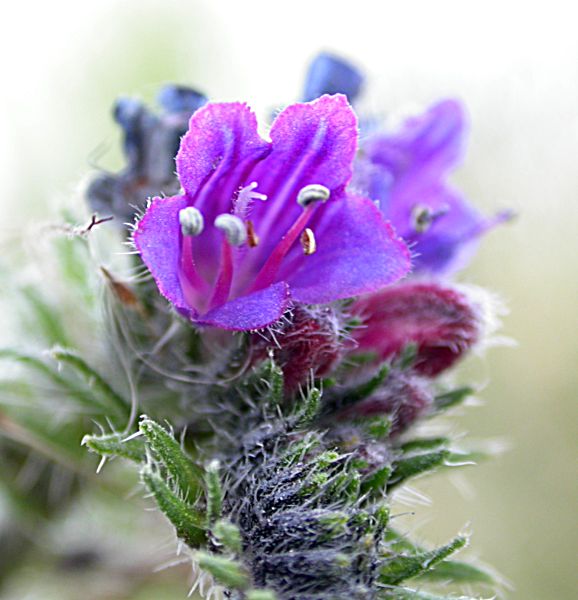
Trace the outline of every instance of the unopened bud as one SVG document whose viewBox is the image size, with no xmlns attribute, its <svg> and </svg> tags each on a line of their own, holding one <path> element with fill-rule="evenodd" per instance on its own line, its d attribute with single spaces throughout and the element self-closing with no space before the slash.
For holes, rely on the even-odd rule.
<svg viewBox="0 0 578 600">
<path fill-rule="evenodd" d="M 312 373 L 319 378 L 328 374 L 342 357 L 345 351 L 341 335 L 342 326 L 340 314 L 329 307 L 315 308 L 296 305 L 292 312 L 291 319 L 275 337 L 271 342 L 256 334 L 252 339 L 254 360 L 266 358 L 268 351 L 272 352 L 275 361 L 283 371 L 285 391 L 292 392 L 311 378 Z"/>
<path fill-rule="evenodd" d="M 433 283 L 409 282 L 387 288 L 355 303 L 351 310 L 362 320 L 363 326 L 352 333 L 360 350 L 376 352 L 382 359 L 400 356 L 410 344 L 417 346 L 412 368 L 422 375 L 433 377 L 450 367 L 476 343 L 481 336 L 482 322 L 480 312 L 467 296 L 454 288 Z"/>
</svg>

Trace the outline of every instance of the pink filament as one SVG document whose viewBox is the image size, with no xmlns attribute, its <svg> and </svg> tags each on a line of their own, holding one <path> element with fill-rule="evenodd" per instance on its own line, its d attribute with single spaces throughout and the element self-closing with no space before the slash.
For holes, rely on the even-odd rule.
<svg viewBox="0 0 578 600">
<path fill-rule="evenodd" d="M 222 305 L 226 303 L 229 297 L 230 293 L 233 276 L 233 263 L 232 250 L 231 246 L 224 236 L 222 242 L 221 260 L 218 274 L 212 299 L 211 298 L 210 308 L 214 308 Z"/>
<path fill-rule="evenodd" d="M 310 219 L 317 203 L 313 203 L 306 207 L 274 249 L 258 273 L 252 286 L 250 292 L 256 291 L 267 287 L 273 283 L 282 261 L 300 235 Z"/>
<path fill-rule="evenodd" d="M 181 249 L 180 270 L 180 281 L 183 292 L 188 303 L 194 308 L 199 309 L 198 303 L 199 299 L 199 293 L 206 293 L 208 289 L 208 284 L 200 275 L 197 271 L 195 265 L 192 248 L 193 237 L 184 235 Z"/>
</svg>

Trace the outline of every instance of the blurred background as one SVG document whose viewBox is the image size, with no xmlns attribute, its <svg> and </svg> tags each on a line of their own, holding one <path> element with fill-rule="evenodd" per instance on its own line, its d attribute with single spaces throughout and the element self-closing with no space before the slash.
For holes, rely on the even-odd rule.
<svg viewBox="0 0 578 600">
<path fill-rule="evenodd" d="M 498 458 L 453 477 L 428 480 L 419 486 L 434 504 L 416 508 L 416 533 L 433 542 L 444 542 L 465 525 L 474 533 L 472 554 L 497 568 L 513 587 L 504 597 L 527 600 L 575 598 L 576 517 L 577 483 L 575 464 L 578 328 L 578 41 L 571 1 L 461 2 L 320 1 L 101 0 L 91 3 L 55 0 L 13 3 L 0 22 L 0 49 L 3 89 L 0 98 L 1 235 L 3 256 L 19 252 L 9 241 L 33 223 L 53 218 L 56 209 L 77 200 L 79 183 L 97 168 L 117 169 L 121 166 L 119 136 L 109 109 L 118 95 L 137 95 L 152 102 L 160 85 L 169 81 L 195 86 L 214 100 L 245 100 L 263 115 L 298 98 L 308 61 L 320 50 L 334 50 L 367 71 L 368 82 L 360 109 L 382 114 L 420 106 L 441 97 L 457 96 L 467 104 L 472 124 L 468 155 L 455 180 L 473 202 L 488 214 L 508 206 L 518 212 L 518 220 L 491 233 L 461 280 L 486 287 L 500 295 L 509 310 L 500 333 L 518 344 L 500 346 L 466 363 L 458 377 L 484 385 L 482 405 L 468 410 L 454 426 L 475 438 L 497 440 L 508 450 Z M 110 498 L 110 537 L 100 527 L 102 516 L 92 504 L 80 505 L 52 543 L 67 545 L 63 532 L 108 540 L 121 562 L 138 551 L 154 566 L 159 537 L 172 543 L 163 526 L 145 515 Z M 169 570 L 157 575 L 140 574 L 139 585 L 123 591 L 102 589 L 102 581 L 85 584 L 81 595 L 73 579 L 58 579 L 50 569 L 32 565 L 9 587 L 6 598 L 182 598 L 187 589 L 186 575 Z M 145 532 L 140 548 L 122 546 L 122 532 L 137 528 Z M 4 312 L 0 326 L 12 318 Z"/>
</svg>

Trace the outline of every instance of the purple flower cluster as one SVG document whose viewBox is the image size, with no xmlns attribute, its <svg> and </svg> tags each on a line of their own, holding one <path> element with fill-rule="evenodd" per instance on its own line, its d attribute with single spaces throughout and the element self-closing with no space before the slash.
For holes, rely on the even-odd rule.
<svg viewBox="0 0 578 600">
<path fill-rule="evenodd" d="M 397 130 L 373 130 L 358 148 L 358 121 L 349 103 L 358 95 L 364 79 L 354 66 L 328 54 L 321 54 L 311 65 L 303 96 L 310 101 L 289 106 L 276 117 L 265 140 L 258 134 L 256 115 L 243 103 L 210 103 L 193 113 L 175 160 L 181 193 L 167 197 L 155 197 L 134 229 L 134 243 L 164 296 L 195 324 L 233 330 L 256 330 L 272 324 L 293 306 L 323 304 L 343 299 L 377 293 L 410 273 L 410 253 L 413 258 L 413 272 L 447 276 L 465 265 L 480 236 L 507 215 L 486 219 L 445 181 L 462 157 L 465 131 L 464 110 L 455 99 L 435 104 L 423 114 L 406 120 Z M 364 308 L 380 303 L 378 295 L 372 303 L 365 300 Z"/>
</svg>

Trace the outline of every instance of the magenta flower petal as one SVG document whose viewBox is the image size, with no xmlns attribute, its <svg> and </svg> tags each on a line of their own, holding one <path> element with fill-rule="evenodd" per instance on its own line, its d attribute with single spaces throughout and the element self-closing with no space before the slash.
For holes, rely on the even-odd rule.
<svg viewBox="0 0 578 600">
<path fill-rule="evenodd" d="M 187 199 L 183 195 L 164 198 L 154 198 L 134 233 L 133 240 L 142 259 L 149 269 L 161 293 L 176 307 L 189 312 L 191 308 L 184 296 L 179 275 L 179 264 L 181 253 L 179 211 L 187 206 Z"/>
<path fill-rule="evenodd" d="M 314 304 L 329 302 L 336 299 L 350 297 L 375 291 L 403 277 L 410 270 L 410 256 L 407 246 L 400 240 L 374 203 L 365 198 L 350 196 L 338 202 L 329 203 L 320 214 L 317 224 L 312 226 L 316 239 L 316 252 L 310 256 L 302 256 L 294 271 L 287 279 L 291 287 L 293 298 L 301 302 Z M 323 278 L 319 273 L 327 273 Z"/>
<path fill-rule="evenodd" d="M 230 301 L 217 308 L 210 311 L 196 321 L 201 325 L 206 325 L 237 331 L 260 329 L 278 320 L 290 305 L 289 286 L 284 282 L 279 282 L 264 289 L 245 296 L 240 297 Z"/>
<path fill-rule="evenodd" d="M 339 94 L 332 96 L 325 95 L 309 103 L 300 103 L 289 106 L 278 115 L 272 126 L 270 134 L 274 149 L 271 159 L 263 162 L 262 169 L 274 166 L 278 173 L 290 164 L 292 178 L 299 187 L 314 183 L 322 184 L 334 192 L 338 191 L 348 183 L 352 175 L 352 164 L 357 148 L 357 119 L 347 100 L 346 96 Z"/>
<path fill-rule="evenodd" d="M 190 120 L 188 131 L 182 139 L 179 151 L 176 158 L 177 172 L 180 181 L 188 197 L 194 198 L 209 186 L 212 190 L 224 179 L 230 178 L 232 169 L 237 171 L 249 167 L 259 161 L 270 151 L 271 145 L 260 137 L 257 131 L 257 120 L 255 115 L 247 105 L 242 103 L 211 103 L 197 111 Z M 217 213 L 230 210 L 230 198 L 223 194 L 203 198 L 203 204 L 215 205 Z M 199 209 L 206 207 L 197 203 Z"/>
<path fill-rule="evenodd" d="M 298 217 L 302 209 L 295 201 L 300 189 L 309 184 L 320 184 L 330 189 L 332 201 L 339 198 L 352 176 L 354 159 L 357 148 L 357 119 L 344 95 L 326 96 L 312 102 L 291 105 L 281 112 L 274 121 L 270 133 L 273 145 L 272 153 L 264 159 L 251 176 L 258 182 L 260 191 L 275 201 L 255 205 L 251 216 L 258 231 L 274 228 L 283 234 Z M 277 242 L 275 236 L 261 236 L 266 255 Z"/>
</svg>

